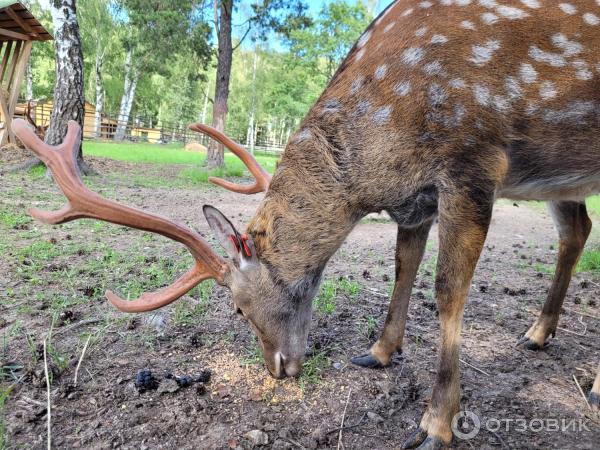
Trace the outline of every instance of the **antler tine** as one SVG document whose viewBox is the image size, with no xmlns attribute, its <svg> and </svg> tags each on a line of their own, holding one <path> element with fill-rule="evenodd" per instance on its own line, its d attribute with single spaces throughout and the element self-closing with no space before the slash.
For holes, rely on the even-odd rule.
<svg viewBox="0 0 600 450">
<path fill-rule="evenodd" d="M 228 268 L 227 264 L 208 244 L 199 234 L 189 228 L 158 215 L 153 214 L 106 199 L 86 187 L 81 179 L 76 160 L 80 142 L 81 129 L 76 122 L 70 121 L 66 137 L 61 145 L 54 147 L 43 142 L 31 131 L 23 120 L 17 118 L 13 123 L 13 130 L 23 143 L 40 157 L 47 165 L 52 172 L 54 179 L 68 200 L 67 204 L 58 211 L 49 212 L 33 209 L 29 211 L 33 217 L 46 223 L 55 224 L 63 223 L 80 218 L 90 218 L 109 222 L 163 235 L 185 245 L 196 260 L 195 265 L 171 285 L 151 293 L 145 293 L 136 300 L 128 301 L 122 299 L 110 291 L 105 292 L 108 300 L 119 309 L 126 312 L 139 312 L 152 310 L 167 305 L 183 295 L 199 283 L 209 278 L 214 278 L 222 284 Z"/>
<path fill-rule="evenodd" d="M 205 134 L 209 136 L 225 146 L 241 159 L 255 179 L 255 183 L 250 185 L 241 185 L 227 181 L 217 177 L 210 177 L 209 181 L 224 188 L 238 193 L 251 194 L 267 191 L 271 180 L 271 175 L 265 171 L 251 154 L 240 145 L 214 128 L 200 123 L 188 125 L 191 130 Z"/>
</svg>

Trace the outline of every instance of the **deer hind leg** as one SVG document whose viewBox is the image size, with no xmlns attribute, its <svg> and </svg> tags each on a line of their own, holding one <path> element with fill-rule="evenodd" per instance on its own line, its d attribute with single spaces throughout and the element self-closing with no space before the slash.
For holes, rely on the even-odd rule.
<svg viewBox="0 0 600 450">
<path fill-rule="evenodd" d="M 543 348 L 548 337 L 555 334 L 560 312 L 571 278 L 573 270 L 583 250 L 586 241 L 590 233 L 592 224 L 587 214 L 585 203 L 573 202 L 549 202 L 549 208 L 559 235 L 559 254 L 554 278 L 546 300 L 543 306 L 541 314 L 519 342 L 529 349 L 536 350 Z"/>
<path fill-rule="evenodd" d="M 411 228 L 398 227 L 397 244 L 395 258 L 395 284 L 389 308 L 382 335 L 372 347 L 368 353 L 351 359 L 351 362 L 357 365 L 370 368 L 377 368 L 389 365 L 394 352 L 401 351 L 409 302 L 413 284 L 424 253 L 427 239 L 433 221 L 429 220 L 417 227 Z"/>
<path fill-rule="evenodd" d="M 589 396 L 588 400 L 590 405 L 594 411 L 599 412 L 600 410 L 600 366 L 599 366 L 596 378 Z"/>
<path fill-rule="evenodd" d="M 464 306 L 474 271 L 485 241 L 493 204 L 493 194 L 476 191 L 458 198 L 450 203 L 440 198 L 440 243 L 435 288 L 441 326 L 441 339 L 438 352 L 439 356 L 437 375 L 429 406 L 422 418 L 418 430 L 404 442 L 403 448 L 435 449 L 450 443 L 452 437 L 451 422 L 460 409 L 459 354 Z"/>
</svg>

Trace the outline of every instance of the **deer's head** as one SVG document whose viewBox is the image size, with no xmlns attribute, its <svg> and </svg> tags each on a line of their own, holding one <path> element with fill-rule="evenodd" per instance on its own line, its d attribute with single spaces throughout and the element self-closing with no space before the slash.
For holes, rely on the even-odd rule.
<svg viewBox="0 0 600 450">
<path fill-rule="evenodd" d="M 22 120 L 14 120 L 13 130 L 23 143 L 40 157 L 52 172 L 55 180 L 69 201 L 62 209 L 54 212 L 45 212 L 30 208 L 29 213 L 35 218 L 48 224 L 58 224 L 81 218 L 93 218 L 164 235 L 185 245 L 196 260 L 195 265 L 171 285 L 151 293 L 145 293 L 136 300 L 126 301 L 110 291 L 105 292 L 108 300 L 123 312 L 140 312 L 153 310 L 172 303 L 204 280 L 213 278 L 220 284 L 228 287 L 232 293 L 234 310 L 249 323 L 256 334 L 262 347 L 266 365 L 272 375 L 279 378 L 298 374 L 301 369 L 311 316 L 311 300 L 320 278 L 320 270 L 314 271 L 293 283 L 286 283 L 278 275 L 277 269 L 263 259 L 251 235 L 240 233 L 231 222 L 217 209 L 209 205 L 203 206 L 204 214 L 215 237 L 228 255 L 226 259 L 217 254 L 198 233 L 183 225 L 153 214 L 106 199 L 88 189 L 81 180 L 76 160 L 81 133 L 80 127 L 74 122 L 69 122 L 68 132 L 62 144 L 56 147 L 49 146 L 39 139 Z M 226 146 L 244 162 L 256 180 L 253 185 L 239 185 L 217 178 L 210 178 L 211 182 L 238 193 L 251 194 L 268 190 L 271 177 L 246 150 L 219 132 L 205 125 L 196 124 L 189 127 L 193 130 L 206 133 Z"/>
</svg>

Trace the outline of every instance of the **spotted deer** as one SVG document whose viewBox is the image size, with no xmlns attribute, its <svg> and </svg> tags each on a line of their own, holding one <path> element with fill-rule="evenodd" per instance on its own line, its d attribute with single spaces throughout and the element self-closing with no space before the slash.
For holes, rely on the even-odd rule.
<svg viewBox="0 0 600 450">
<path fill-rule="evenodd" d="M 395 284 L 383 333 L 367 353 L 352 359 L 355 364 L 370 368 L 388 365 L 396 352 L 401 351 L 411 290 L 433 220 L 439 220 L 439 251 L 435 287 L 441 330 L 438 370 L 429 405 L 416 432 L 405 441 L 404 448 L 434 449 L 452 441 L 451 421 L 459 409 L 459 354 L 463 311 L 473 273 L 485 241 L 495 198 L 547 200 L 560 238 L 557 269 L 540 316 L 519 342 L 529 349 L 540 349 L 555 331 L 570 277 L 592 227 L 583 199 L 600 191 L 600 1 L 522 0 L 449 0 L 433 1 L 403 0 L 392 3 L 364 32 L 287 145 L 272 179 L 243 148 L 223 135 L 201 124 L 190 127 L 223 143 L 244 161 L 257 182 L 247 187 L 218 179 L 211 180 L 224 187 L 245 194 L 267 191 L 244 235 L 216 208 L 204 206 L 206 219 L 229 258 L 219 257 L 195 231 L 161 217 L 103 199 L 83 186 L 74 163 L 79 131 L 72 123 L 64 143 L 54 150 L 41 142 L 20 121 L 14 121 L 15 133 L 47 163 L 70 203 L 56 213 L 31 212 L 36 218 L 55 224 L 87 216 L 162 234 L 185 244 L 196 259 L 195 266 L 172 285 L 129 302 L 107 292 L 108 300 L 124 311 L 145 311 L 169 304 L 209 276 L 231 289 L 235 311 L 246 319 L 259 338 L 268 370 L 276 377 L 295 376 L 301 368 L 311 317 L 311 303 L 326 264 L 359 220 L 369 213 L 386 210 L 398 225 Z M 590 404 L 599 407 L 600 374 L 590 394 Z"/>
</svg>

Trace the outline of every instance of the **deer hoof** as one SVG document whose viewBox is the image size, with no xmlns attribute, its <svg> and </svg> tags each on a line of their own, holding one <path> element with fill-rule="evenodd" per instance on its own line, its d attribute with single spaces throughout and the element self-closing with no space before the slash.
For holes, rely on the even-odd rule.
<svg viewBox="0 0 600 450">
<path fill-rule="evenodd" d="M 528 337 L 526 336 L 522 336 L 518 341 L 516 345 L 517 346 L 521 346 L 529 350 L 536 351 L 541 350 L 547 347 L 548 346 L 548 342 L 544 342 L 544 344 L 540 346 L 540 345 Z"/>
<path fill-rule="evenodd" d="M 592 410 L 596 412 L 600 412 L 600 396 L 599 394 L 594 392 L 590 392 L 588 399 L 588 401 Z"/>
<path fill-rule="evenodd" d="M 369 368 L 382 368 L 384 367 L 375 357 L 370 354 L 366 354 L 351 358 L 351 363 L 362 367 Z"/>
<path fill-rule="evenodd" d="M 415 431 L 406 439 L 402 445 L 401 449 L 404 450 L 412 449 L 424 444 L 428 437 L 427 431 L 426 431 L 419 427 L 416 431 Z"/>
</svg>

